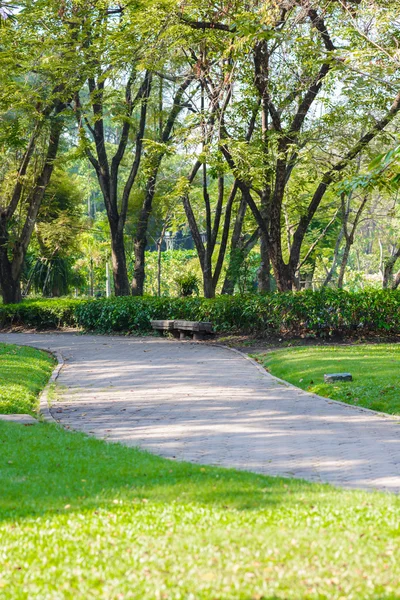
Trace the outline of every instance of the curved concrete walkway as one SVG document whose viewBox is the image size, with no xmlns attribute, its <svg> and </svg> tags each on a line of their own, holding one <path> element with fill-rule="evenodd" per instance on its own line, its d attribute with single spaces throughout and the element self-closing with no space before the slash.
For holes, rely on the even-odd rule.
<svg viewBox="0 0 400 600">
<path fill-rule="evenodd" d="M 1 341 L 60 351 L 66 361 L 58 380 L 61 385 L 61 396 L 51 409 L 53 417 L 65 426 L 115 442 L 136 446 L 173 459 L 244 469 L 264 474 L 296 477 L 348 487 L 400 491 L 400 421 L 318 397 L 285 385 L 258 368 L 239 354 L 220 347 L 156 338 L 134 338 L 65 334 L 0 334 Z"/>
</svg>

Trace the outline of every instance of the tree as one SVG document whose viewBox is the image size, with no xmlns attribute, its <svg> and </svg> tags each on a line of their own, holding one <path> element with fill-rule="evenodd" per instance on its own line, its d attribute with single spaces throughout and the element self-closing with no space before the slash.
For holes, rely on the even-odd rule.
<svg viewBox="0 0 400 600">
<path fill-rule="evenodd" d="M 85 101 L 83 101 L 83 92 L 78 92 L 75 96 L 75 110 L 78 123 L 81 145 L 95 171 L 103 197 L 110 228 L 111 240 L 111 252 L 115 295 L 130 295 L 130 288 L 126 263 L 124 236 L 130 194 L 138 173 L 142 156 L 144 134 L 146 125 L 148 101 L 151 93 L 152 75 L 148 70 L 141 74 L 137 60 L 114 64 L 110 60 L 110 44 L 115 42 L 112 25 L 107 14 L 94 15 L 88 28 L 87 43 L 87 60 L 93 67 L 88 77 Z M 132 131 L 134 131 L 134 147 L 123 186 L 121 186 L 121 168 L 127 149 Z M 107 84 L 112 85 L 114 80 L 123 77 L 126 71 L 127 77 L 122 100 L 113 93 L 113 88 L 107 90 Z M 112 119 L 120 125 L 118 133 L 110 145 L 109 139 Z M 107 102 L 109 93 L 113 98 L 111 105 Z M 135 121 L 136 109 L 139 114 Z M 119 187 L 123 188 L 120 196 Z M 92 114 L 89 116 L 89 106 Z"/>
<path fill-rule="evenodd" d="M 300 1 L 256 3 L 251 10 L 237 1 L 229 11 L 202 10 L 202 20 L 190 13 L 190 4 L 181 20 L 188 26 L 203 33 L 206 40 L 208 31 L 219 32 L 227 47 L 236 47 L 237 77 L 246 93 L 257 94 L 261 102 L 259 148 L 261 155 L 260 173 L 258 179 L 242 169 L 237 157 L 237 141 L 228 123 L 222 130 L 221 149 L 230 168 L 235 175 L 259 226 L 273 267 L 278 289 L 284 291 L 298 287 L 297 275 L 303 246 L 308 229 L 328 189 L 341 178 L 357 156 L 393 121 L 400 109 L 400 94 L 396 92 L 395 68 L 381 48 L 378 60 L 371 60 L 370 40 L 358 31 L 353 22 L 353 12 L 357 11 L 357 21 L 365 24 L 371 17 L 376 25 L 381 15 L 355 2 L 351 13 L 341 3 L 305 2 Z M 317 170 L 319 181 L 303 206 L 288 256 L 282 244 L 283 204 L 291 190 L 291 181 L 297 169 L 308 163 L 314 164 L 311 173 Z M 314 150 L 322 141 L 320 129 L 332 140 L 336 135 L 339 121 L 334 118 L 337 105 L 343 102 L 344 96 L 350 101 L 342 109 L 364 124 L 366 132 L 358 139 L 343 140 L 335 150 L 330 143 L 328 156 Z M 251 55 L 253 67 L 244 59 L 243 47 Z M 389 35 L 386 30 L 381 37 L 386 41 Z M 397 52 L 394 41 L 390 52 Z M 338 94 L 338 85 L 346 91 Z M 260 152 L 253 157 L 260 162 Z M 249 85 L 248 80 L 253 79 L 254 85 Z M 382 33 L 377 26 L 377 36 Z"/>
<path fill-rule="evenodd" d="M 75 288 L 81 286 L 82 280 L 73 268 L 74 260 L 80 255 L 81 234 L 85 228 L 82 218 L 82 197 L 77 180 L 72 174 L 60 169 L 56 169 L 44 195 L 40 211 L 36 220 L 33 240 L 30 247 L 30 264 L 26 279 L 25 296 L 29 291 L 31 287 L 37 291 L 41 291 L 43 295 L 55 297 L 67 294 L 71 287 Z"/>
<path fill-rule="evenodd" d="M 184 108 L 188 106 L 185 96 L 187 90 L 194 78 L 192 71 L 181 76 L 182 82 L 178 84 L 173 96 L 171 106 L 166 112 L 163 106 L 159 107 L 160 124 L 157 138 L 152 142 L 146 166 L 147 178 L 142 205 L 141 204 L 134 241 L 135 264 L 134 273 L 134 277 L 132 283 L 132 294 L 136 296 L 142 296 L 144 291 L 145 269 L 145 251 L 147 243 L 147 232 L 155 194 L 158 175 L 163 158 L 168 153 L 173 134 L 173 128 L 180 113 Z M 166 120 L 164 125 L 163 117 L 163 113 L 166 113 Z"/>
<path fill-rule="evenodd" d="M 80 76 L 76 69 L 75 54 L 70 51 L 80 49 L 80 33 L 71 17 L 76 14 L 76 7 L 71 7 L 71 14 L 60 13 L 58 4 L 49 2 L 37 4 L 34 11 L 22 3 L 9 26 L 0 28 L 1 65 L 0 118 L 5 124 L 1 140 L 3 159 L 0 187 L 0 286 L 4 302 L 18 302 L 22 299 L 20 282 L 24 261 L 46 189 L 50 182 L 58 152 L 68 104 L 76 88 L 81 85 Z M 44 35 L 41 23 L 45 15 L 47 24 L 46 35 Z"/>
<path fill-rule="evenodd" d="M 23 265 L 25 257 L 45 190 L 49 183 L 54 167 L 54 162 L 56 158 L 63 124 L 60 114 L 66 106 L 58 102 L 49 116 L 50 123 L 46 150 L 42 162 L 42 166 L 34 176 L 33 183 L 25 196 L 22 180 L 26 176 L 32 157 L 37 135 L 37 126 L 35 127 L 21 160 L 16 179 L 9 201 L 3 206 L 0 216 L 0 275 L 1 289 L 4 303 L 17 303 L 21 301 L 21 288 L 20 283 Z M 18 231 L 14 231 L 12 236 L 10 229 L 17 210 L 23 205 L 25 215 L 20 222 Z"/>
</svg>

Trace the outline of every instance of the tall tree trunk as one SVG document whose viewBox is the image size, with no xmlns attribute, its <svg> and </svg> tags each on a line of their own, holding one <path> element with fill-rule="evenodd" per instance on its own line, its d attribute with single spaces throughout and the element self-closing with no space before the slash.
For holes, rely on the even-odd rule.
<svg viewBox="0 0 400 600">
<path fill-rule="evenodd" d="M 13 304 L 20 303 L 22 299 L 19 273 L 16 278 L 12 272 L 11 263 L 7 255 L 7 247 L 1 246 L 0 249 L 0 286 L 4 304 Z"/>
<path fill-rule="evenodd" d="M 203 274 L 203 280 L 204 298 L 215 298 L 215 286 L 213 280 L 212 266 L 211 262 L 211 258 L 208 254 L 207 249 L 204 263 Z"/>
<path fill-rule="evenodd" d="M 337 285 L 339 289 L 343 289 L 345 271 L 347 266 L 351 247 L 352 243 L 352 241 L 346 240 L 345 246 L 342 257 L 338 279 L 338 281 Z"/>
<path fill-rule="evenodd" d="M 140 212 L 136 234 L 134 241 L 135 262 L 134 275 L 132 282 L 132 295 L 137 296 L 142 296 L 144 291 L 145 271 L 145 250 L 147 243 L 146 238 L 150 216 L 152 211 L 152 205 L 155 193 L 158 173 L 166 151 L 162 149 L 155 158 L 153 169 L 147 181 L 145 195 Z M 160 143 L 166 145 L 171 139 L 176 120 L 185 105 L 183 101 L 186 90 L 193 80 L 193 73 L 189 73 L 186 77 L 175 93 L 173 103 L 163 129 L 160 134 Z M 162 121 L 160 121 L 160 126 L 162 125 Z"/>
<path fill-rule="evenodd" d="M 328 272 L 327 273 L 323 286 L 324 287 L 328 286 L 331 281 L 335 271 L 339 256 L 339 252 L 344 233 L 343 234 L 343 229 L 341 229 L 337 238 L 334 250 L 334 253 L 332 263 L 330 268 Z"/>
<path fill-rule="evenodd" d="M 387 259 L 384 264 L 383 275 L 383 280 L 382 284 L 384 289 L 392 287 L 392 289 L 396 289 L 400 283 L 397 282 L 398 274 L 394 282 L 393 274 L 394 268 L 397 261 L 400 257 L 400 245 L 394 252 L 392 256 Z"/>
<path fill-rule="evenodd" d="M 231 240 L 229 262 L 228 267 L 222 289 L 222 294 L 226 294 L 233 295 L 237 277 L 235 266 L 237 259 L 237 252 L 240 242 L 245 214 L 246 214 L 247 204 L 245 196 L 242 194 L 241 200 L 236 218 Z"/>
<path fill-rule="evenodd" d="M 147 238 L 143 233 L 140 237 L 136 237 L 134 241 L 134 253 L 135 257 L 134 270 L 134 277 L 132 281 L 131 287 L 133 296 L 142 296 L 144 292 L 145 270 L 145 251 L 147 243 Z M 147 230 L 147 224 L 146 227 Z"/>
<path fill-rule="evenodd" d="M 130 287 L 127 273 L 125 249 L 123 232 L 117 227 L 110 227 L 111 239 L 111 254 L 113 278 L 115 295 L 118 296 L 125 296 L 130 295 Z"/>
<path fill-rule="evenodd" d="M 344 277 L 347 265 L 351 248 L 354 242 L 355 234 L 360 218 L 367 202 L 368 196 L 365 195 L 356 213 L 355 218 L 349 234 L 348 228 L 348 220 L 350 212 L 350 205 L 351 195 L 349 196 L 347 206 L 346 205 L 344 193 L 342 194 L 341 199 L 343 218 L 343 232 L 345 239 L 345 246 L 342 258 L 338 280 L 338 288 L 343 289 Z"/>
<path fill-rule="evenodd" d="M 96 156 L 92 153 L 89 143 L 85 148 L 86 155 L 95 170 L 104 201 L 110 227 L 111 239 L 111 252 L 114 287 L 116 296 L 130 295 L 131 291 L 127 273 L 124 240 L 124 232 L 127 215 L 129 198 L 139 170 L 142 156 L 144 136 L 147 118 L 147 108 L 152 86 L 152 74 L 147 70 L 136 95 L 132 98 L 132 89 L 135 79 L 134 72 L 129 76 L 125 88 L 125 102 L 126 112 L 114 155 L 110 159 L 107 152 L 106 128 L 104 122 L 104 103 L 105 81 L 103 77 L 89 77 L 88 82 L 93 114 L 93 121 L 91 125 L 88 115 L 83 113 L 79 93 L 75 98 L 75 110 L 79 128 L 82 133 L 88 132 L 91 137 L 96 149 Z M 140 104 L 140 116 L 136 135 L 134 157 L 124 184 L 120 200 L 118 190 L 120 180 L 119 169 L 124 158 L 130 137 L 133 111 Z"/>
<path fill-rule="evenodd" d="M 270 281 L 270 276 L 271 266 L 270 262 L 268 248 L 264 236 L 261 236 L 260 245 L 260 254 L 261 262 L 260 267 L 257 274 L 258 284 L 258 291 L 261 293 L 266 293 L 270 292 L 271 288 Z"/>
<path fill-rule="evenodd" d="M 19 180 L 16 184 L 14 190 L 14 195 L 8 208 L 0 214 L 0 286 L 4 303 L 18 303 L 22 301 L 21 286 L 21 275 L 26 254 L 31 238 L 42 201 L 53 172 L 55 160 L 58 152 L 59 142 L 63 126 L 63 121 L 59 114 L 66 106 L 58 102 L 54 114 L 51 118 L 50 132 L 45 160 L 42 168 L 35 180 L 33 187 L 25 200 L 22 200 L 22 188 Z M 27 206 L 26 217 L 19 235 L 11 246 L 10 240 L 10 234 L 8 229 L 15 210 L 20 202 L 24 202 Z M 14 203 L 15 190 L 18 190 L 16 201 Z"/>
</svg>

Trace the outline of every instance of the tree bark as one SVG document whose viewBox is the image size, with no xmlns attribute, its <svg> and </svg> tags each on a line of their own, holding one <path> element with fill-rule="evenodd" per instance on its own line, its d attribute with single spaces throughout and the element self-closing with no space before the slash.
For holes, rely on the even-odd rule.
<svg viewBox="0 0 400 600">
<path fill-rule="evenodd" d="M 345 271 L 347 266 L 351 247 L 353 245 L 356 231 L 360 218 L 367 202 L 368 196 L 365 195 L 358 209 L 350 232 L 348 230 L 348 219 L 350 211 L 350 205 L 346 209 L 344 195 L 342 195 L 341 199 L 343 218 L 343 232 L 345 239 L 345 246 L 342 258 L 338 280 L 338 288 L 342 289 L 343 287 Z M 349 198 L 350 203 L 351 198 Z"/>
<path fill-rule="evenodd" d="M 268 249 L 267 245 L 263 236 L 261 236 L 260 243 L 260 254 L 261 262 L 260 267 L 257 274 L 258 284 L 258 291 L 261 293 L 267 293 L 271 291 L 270 276 L 271 266 L 270 262 Z"/>
<path fill-rule="evenodd" d="M 127 272 L 125 247 L 123 230 L 122 232 L 118 227 L 110 227 L 111 239 L 111 258 L 115 296 L 125 296 L 130 295 L 130 287 Z"/>
<path fill-rule="evenodd" d="M 215 286 L 213 280 L 211 257 L 207 254 L 205 261 L 203 272 L 203 280 L 204 298 L 215 298 Z"/>
<path fill-rule="evenodd" d="M 144 292 L 145 272 L 145 251 L 147 243 L 147 231 L 155 193 L 158 174 L 166 150 L 162 149 L 154 159 L 153 169 L 147 181 L 144 199 L 140 211 L 138 223 L 134 241 L 135 262 L 134 271 L 134 275 L 131 286 L 132 295 L 137 296 L 142 296 Z M 179 87 L 174 96 L 173 103 L 159 140 L 161 144 L 166 144 L 170 142 L 175 122 L 184 106 L 183 98 L 186 91 L 194 77 L 191 72 Z"/>
<path fill-rule="evenodd" d="M 2 296 L 4 304 L 13 304 L 20 303 L 22 299 L 20 280 L 20 278 L 16 278 L 12 275 L 11 264 L 7 255 L 7 251 L 4 247 L 0 247 L 0 280 Z"/>
<path fill-rule="evenodd" d="M 397 261 L 400 257 L 400 247 L 396 248 L 392 256 L 387 259 L 384 264 L 383 275 L 383 280 L 382 285 L 384 289 L 391 288 L 396 290 L 400 283 L 398 280 L 399 278 L 399 273 L 394 280 L 393 274 L 394 268 Z"/>
<path fill-rule="evenodd" d="M 18 303 L 22 301 L 21 286 L 21 277 L 23 264 L 35 225 L 37 216 L 47 187 L 50 181 L 53 172 L 55 160 L 58 152 L 59 142 L 63 126 L 63 120 L 58 115 L 66 106 L 59 102 L 55 109 L 55 114 L 50 117 L 50 130 L 46 156 L 43 166 L 30 192 L 25 200 L 22 197 L 22 187 L 19 179 L 17 180 L 10 205 L 0 214 L 0 287 L 4 303 Z M 27 213 L 21 232 L 15 241 L 11 244 L 9 228 L 13 215 L 18 206 L 21 202 L 25 202 L 27 206 Z M 32 155 L 29 148 L 24 156 L 23 164 L 29 152 L 29 160 Z"/>
<path fill-rule="evenodd" d="M 87 80 L 90 93 L 93 116 L 93 124 L 89 123 L 89 118 L 83 114 L 79 94 L 75 96 L 76 115 L 81 132 L 86 128 L 93 140 L 96 150 L 96 157 L 91 151 L 89 145 L 85 148 L 86 154 L 95 171 L 103 197 L 110 228 L 112 266 L 115 296 L 121 296 L 130 295 L 131 291 L 127 272 L 124 233 L 127 214 L 129 197 L 137 176 L 142 158 L 143 142 L 147 118 L 147 112 L 148 100 L 151 92 L 152 74 L 147 70 L 135 98 L 132 98 L 133 74 L 129 77 L 125 87 L 125 95 L 126 117 L 122 126 L 116 151 L 110 162 L 107 153 L 107 147 L 103 114 L 104 110 L 104 80 L 100 75 L 96 81 L 94 77 Z M 140 115 L 138 129 L 136 133 L 134 157 L 119 200 L 118 192 L 119 182 L 119 169 L 126 152 L 130 134 L 133 110 L 140 103 Z"/>
</svg>

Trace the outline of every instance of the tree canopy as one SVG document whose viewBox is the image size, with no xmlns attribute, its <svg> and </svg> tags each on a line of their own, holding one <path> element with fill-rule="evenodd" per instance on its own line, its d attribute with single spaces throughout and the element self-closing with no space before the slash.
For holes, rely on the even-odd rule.
<svg viewBox="0 0 400 600">
<path fill-rule="evenodd" d="M 20 302 L 23 293 L 131 295 L 180 293 L 183 278 L 192 276 L 192 291 L 201 290 L 205 296 L 246 291 L 295 290 L 305 287 L 378 285 L 397 288 L 400 282 L 395 266 L 400 255 L 399 188 L 400 30 L 397 1 L 267 0 L 212 2 L 193 0 L 141 0 L 129 3 L 20 0 L 0 5 L 0 286 L 4 302 Z"/>
</svg>

